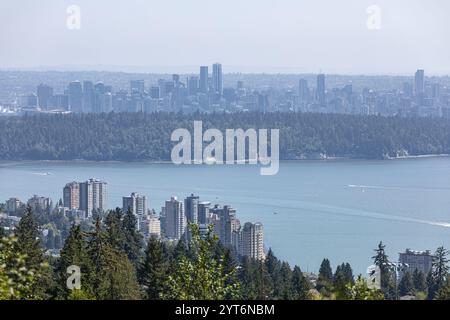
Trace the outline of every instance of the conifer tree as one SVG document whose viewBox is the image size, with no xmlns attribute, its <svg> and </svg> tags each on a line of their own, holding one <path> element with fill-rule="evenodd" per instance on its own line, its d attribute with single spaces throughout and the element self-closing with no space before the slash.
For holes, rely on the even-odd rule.
<svg viewBox="0 0 450 320">
<path fill-rule="evenodd" d="M 26 255 L 25 260 L 29 269 L 39 269 L 41 265 L 44 261 L 44 255 L 43 249 L 41 245 L 41 234 L 38 228 L 38 224 L 34 215 L 32 211 L 31 207 L 27 207 L 24 215 L 21 219 L 15 231 L 15 235 L 17 238 L 16 246 L 16 250 L 22 254 Z"/>
<path fill-rule="evenodd" d="M 308 292 L 311 288 L 311 286 L 309 282 L 303 274 L 303 273 L 300 268 L 301 267 L 295 266 L 293 270 L 292 279 L 292 281 L 293 299 L 298 300 L 306 300 L 308 296 Z"/>
<path fill-rule="evenodd" d="M 333 279 L 333 286 L 335 294 L 338 299 L 346 299 L 348 296 L 348 286 L 354 285 L 354 280 L 353 273 L 352 269 L 349 263 L 343 263 L 337 266 Z"/>
<path fill-rule="evenodd" d="M 293 278 L 292 270 L 287 262 L 283 262 L 281 265 L 280 272 L 280 294 L 278 298 L 284 300 L 292 300 L 294 296 L 294 293 L 292 289 L 292 276 Z"/>
<path fill-rule="evenodd" d="M 140 269 L 140 282 L 143 286 L 146 293 L 147 298 L 151 300 L 160 300 L 165 288 L 165 283 L 167 276 L 168 261 L 164 255 L 164 251 L 163 244 L 158 239 L 151 237 L 146 248 L 144 261 Z"/>
<path fill-rule="evenodd" d="M 393 275 L 391 264 L 387 255 L 385 252 L 385 246 L 381 241 L 378 246 L 375 250 L 376 255 L 372 257 L 374 264 L 380 269 L 381 290 L 384 294 L 386 299 L 395 299 L 395 286 L 393 283 L 393 277 L 396 275 Z"/>
<path fill-rule="evenodd" d="M 137 222 L 136 216 L 129 209 L 125 215 L 124 214 L 122 225 L 124 237 L 124 250 L 127 254 L 129 259 L 133 264 L 137 268 L 142 256 L 141 250 L 142 252 L 142 246 L 143 238 L 142 234 L 138 231 Z"/>
<path fill-rule="evenodd" d="M 413 295 L 414 293 L 414 285 L 412 277 L 410 273 L 408 272 L 406 272 L 402 277 L 399 283 L 398 288 L 400 296 Z"/>
<path fill-rule="evenodd" d="M 68 298 L 72 293 L 67 287 L 67 279 L 69 275 L 67 272 L 69 266 L 77 266 L 80 268 L 81 276 L 80 283 L 81 281 L 81 289 L 85 294 L 87 296 L 93 293 L 92 282 L 92 276 L 95 276 L 92 272 L 92 265 L 88 255 L 86 239 L 79 225 L 73 225 L 60 253 L 60 258 L 57 264 L 57 270 L 58 282 L 59 296 L 63 298 Z M 75 297 L 78 294 L 74 293 Z"/>
<path fill-rule="evenodd" d="M 14 249 L 16 252 L 24 257 L 25 265 L 26 269 L 31 270 L 35 270 L 38 275 L 33 286 L 33 297 L 36 299 L 45 299 L 50 297 L 50 293 L 54 288 L 51 270 L 44 256 L 44 251 L 41 244 L 41 232 L 39 231 L 38 224 L 30 206 L 28 206 L 15 231 L 15 236 L 17 240 L 14 244 Z"/>
<path fill-rule="evenodd" d="M 238 278 L 241 284 L 241 290 L 240 294 L 243 300 L 255 300 L 257 296 L 256 287 L 255 277 L 256 273 L 255 263 L 251 259 L 247 257 L 243 257 L 241 262 L 240 267 L 238 274 Z"/>
<path fill-rule="evenodd" d="M 437 291 L 436 286 L 435 279 L 434 279 L 432 271 L 431 271 L 427 274 L 426 281 L 428 290 L 427 293 L 427 299 L 432 301 Z"/>
<path fill-rule="evenodd" d="M 436 251 L 432 259 L 432 275 L 433 277 L 438 290 L 444 285 L 447 279 L 449 270 L 448 263 L 448 251 L 443 247 L 439 247 Z"/>
<path fill-rule="evenodd" d="M 419 269 L 415 269 L 413 273 L 413 280 L 414 288 L 416 292 L 425 292 L 427 289 L 426 279 L 424 274 L 423 272 L 418 270 Z"/>
<path fill-rule="evenodd" d="M 332 289 L 333 281 L 333 274 L 330 262 L 327 258 L 323 259 L 323 260 L 319 269 L 318 279 L 317 282 L 316 289 L 324 295 L 327 296 L 331 293 Z"/>
<path fill-rule="evenodd" d="M 97 216 L 93 232 L 91 232 L 88 248 L 88 252 L 92 265 L 92 271 L 91 276 L 93 280 L 92 285 L 94 294 L 97 299 L 119 300 L 120 299 L 138 299 L 140 296 L 140 292 L 136 277 L 136 274 L 133 266 L 124 252 L 114 247 L 109 243 L 108 239 L 110 235 L 102 229 L 100 218 Z"/>
<path fill-rule="evenodd" d="M 121 210 L 117 207 L 116 210 L 110 210 L 106 215 L 105 221 L 106 233 L 106 238 L 109 244 L 114 248 L 118 250 L 124 250 L 125 244 L 125 236 L 122 224 L 122 218 L 123 216 Z"/>
<path fill-rule="evenodd" d="M 268 271 L 265 263 L 261 261 L 255 260 L 255 267 L 256 271 L 253 280 L 255 284 L 255 292 L 256 300 L 269 300 L 275 298 L 275 292 L 273 279 Z"/>
<path fill-rule="evenodd" d="M 265 268 L 271 279 L 271 283 L 273 288 L 273 297 L 278 297 L 282 295 L 283 288 L 282 287 L 281 280 L 280 275 L 281 277 L 280 269 L 281 271 L 281 263 L 272 250 L 273 249 L 269 249 L 264 262 Z"/>
</svg>

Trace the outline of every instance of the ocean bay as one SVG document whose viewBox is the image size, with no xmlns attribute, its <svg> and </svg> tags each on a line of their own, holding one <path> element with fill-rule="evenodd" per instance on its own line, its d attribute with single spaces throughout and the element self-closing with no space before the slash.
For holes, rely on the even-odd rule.
<svg viewBox="0 0 450 320">
<path fill-rule="evenodd" d="M 108 207 L 121 206 L 122 198 L 135 191 L 148 196 L 149 206 L 159 212 L 163 203 L 173 195 L 181 199 L 192 193 L 199 195 L 200 199 L 223 205 L 228 204 L 236 208 L 238 217 L 242 222 L 263 222 L 266 247 L 272 247 L 278 257 L 298 265 L 305 271 L 317 271 L 322 259 L 328 257 L 334 267 L 342 262 L 350 262 L 357 273 L 363 273 L 370 263 L 373 250 L 381 239 L 385 243 L 391 259 L 397 259 L 399 252 L 409 248 L 417 250 L 435 250 L 440 244 L 450 248 L 450 158 L 446 157 L 374 161 L 339 160 L 327 161 L 297 161 L 281 162 L 279 173 L 274 176 L 260 176 L 258 166 L 240 165 L 220 165 L 208 166 L 192 165 L 176 166 L 169 163 L 123 162 L 64 162 L 42 161 L 0 162 L 0 202 L 4 201 L 10 197 L 18 197 L 24 202 L 34 194 L 51 197 L 55 203 L 62 197 L 62 189 L 67 182 L 94 177 L 108 182 Z"/>
</svg>

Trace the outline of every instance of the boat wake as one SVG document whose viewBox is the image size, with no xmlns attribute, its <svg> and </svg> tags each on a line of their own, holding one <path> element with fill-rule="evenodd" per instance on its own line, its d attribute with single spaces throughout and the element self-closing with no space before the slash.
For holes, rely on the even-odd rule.
<svg viewBox="0 0 450 320">
<path fill-rule="evenodd" d="M 45 173 L 39 172 L 32 172 L 33 175 L 46 176 L 52 175 L 52 173 L 46 172 Z"/>
</svg>

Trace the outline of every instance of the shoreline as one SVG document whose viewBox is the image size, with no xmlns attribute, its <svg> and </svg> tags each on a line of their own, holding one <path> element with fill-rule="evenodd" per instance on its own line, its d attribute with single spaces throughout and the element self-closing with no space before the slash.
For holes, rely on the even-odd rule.
<svg viewBox="0 0 450 320">
<path fill-rule="evenodd" d="M 173 162 L 168 160 L 98 160 L 75 159 L 61 160 L 35 159 L 17 160 L 6 160 L 0 159 L 0 165 L 4 164 L 21 163 L 93 163 L 112 163 L 110 164 L 119 163 L 134 163 L 141 164 L 145 163 L 152 164 L 173 164 Z M 420 159 L 439 158 L 443 158 L 450 157 L 450 154 L 425 154 L 423 155 L 413 155 L 394 157 L 382 159 L 361 158 L 339 157 L 329 157 L 321 159 L 281 159 L 280 162 L 327 162 L 350 161 L 388 161 L 399 160 Z M 200 165 L 209 165 L 204 163 Z M 244 164 L 242 163 L 235 163 L 238 164 Z"/>
</svg>

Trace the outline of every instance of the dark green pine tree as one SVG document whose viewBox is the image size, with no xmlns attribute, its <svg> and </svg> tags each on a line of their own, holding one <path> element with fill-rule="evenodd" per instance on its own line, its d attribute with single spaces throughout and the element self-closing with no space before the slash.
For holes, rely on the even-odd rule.
<svg viewBox="0 0 450 320">
<path fill-rule="evenodd" d="M 333 278 L 333 274 L 331 266 L 329 259 L 325 258 L 322 262 L 319 271 L 319 278 L 320 278 L 329 282 L 332 282 Z"/>
<path fill-rule="evenodd" d="M 399 283 L 398 288 L 400 296 L 412 295 L 415 293 L 414 290 L 414 285 L 412 277 L 410 273 L 408 272 L 406 272 L 401 279 Z"/>
<path fill-rule="evenodd" d="M 106 296 L 101 297 L 102 299 L 117 300 L 137 300 L 141 299 L 141 295 L 139 285 L 137 280 L 135 267 L 133 265 L 129 260 L 126 254 L 113 248 L 106 250 L 104 259 L 109 262 L 109 267 L 104 271 L 103 278 L 107 278 L 108 290 Z"/>
<path fill-rule="evenodd" d="M 135 269 L 124 252 L 112 246 L 108 240 L 110 239 L 110 234 L 104 231 L 99 217 L 97 217 L 95 223 L 94 229 L 91 233 L 88 248 L 88 252 L 92 265 L 92 285 L 94 294 L 97 299 L 104 300 L 131 300 L 140 298 L 140 292 L 138 283 L 136 278 Z"/>
<path fill-rule="evenodd" d="M 247 300 L 263 300 L 274 299 L 273 292 L 273 287 L 272 280 L 265 264 L 259 261 L 251 259 L 247 257 L 243 257 L 242 259 L 240 268 L 238 274 L 238 278 L 241 284 L 241 291 L 240 295 L 242 299 Z"/>
<path fill-rule="evenodd" d="M 294 293 L 292 289 L 292 276 L 293 278 L 292 270 L 287 262 L 283 262 L 281 265 L 280 272 L 280 278 L 279 276 L 280 282 L 280 297 L 278 298 L 285 300 L 292 300 L 294 297 Z"/>
<path fill-rule="evenodd" d="M 414 288 L 416 292 L 426 292 L 427 288 L 427 285 L 425 276 L 423 272 L 418 270 L 419 269 L 415 269 L 412 276 L 413 280 Z"/>
<path fill-rule="evenodd" d="M 311 288 L 311 286 L 309 282 L 303 274 L 303 273 L 300 268 L 301 267 L 295 266 L 293 270 L 292 279 L 292 285 L 293 299 L 298 300 L 306 300 L 308 296 L 308 293 Z"/>
<path fill-rule="evenodd" d="M 140 282 L 144 289 L 145 290 L 147 299 L 153 300 L 157 300 L 161 299 L 161 295 L 164 291 L 165 287 L 165 282 L 167 275 L 168 262 L 164 254 L 164 248 L 161 241 L 152 237 L 149 240 L 145 253 L 144 261 L 140 268 L 139 274 Z"/>
<path fill-rule="evenodd" d="M 255 265 L 255 273 L 256 277 L 253 278 L 254 283 L 256 284 L 255 288 L 256 300 L 267 300 L 274 299 L 274 284 L 272 278 L 269 273 L 264 262 L 260 261 L 254 261 Z"/>
<path fill-rule="evenodd" d="M 137 220 L 135 215 L 129 209 L 125 215 L 124 214 L 122 225 L 123 232 L 125 239 L 124 246 L 124 250 L 128 256 L 129 259 L 133 264 L 137 269 L 140 261 L 141 261 L 142 255 L 143 235 L 138 231 L 137 224 Z"/>
<path fill-rule="evenodd" d="M 232 276 L 227 279 L 225 283 L 226 285 L 230 285 L 237 282 L 237 273 L 232 271 L 237 269 L 238 264 L 235 257 L 235 256 L 230 249 L 224 249 L 224 251 L 223 255 L 216 257 L 220 260 L 223 256 L 224 273 Z M 231 295 L 227 295 L 226 300 L 228 300 L 232 299 Z"/>
<path fill-rule="evenodd" d="M 267 271 L 271 279 L 271 281 L 273 288 L 273 298 L 278 299 L 282 296 L 283 292 L 283 290 L 281 280 L 281 272 L 280 274 L 281 267 L 281 263 L 272 250 L 273 249 L 269 249 L 264 264 L 265 264 L 265 268 Z"/>
<path fill-rule="evenodd" d="M 319 269 L 319 271 L 316 288 L 317 290 L 325 295 L 329 295 L 332 289 L 333 279 L 333 274 L 330 262 L 327 258 L 323 259 L 323 260 Z"/>
<path fill-rule="evenodd" d="M 90 238 L 88 244 L 88 255 L 91 262 L 91 273 L 89 276 L 92 280 L 91 284 L 93 293 L 98 297 L 99 297 L 105 294 L 100 291 L 104 290 L 103 285 L 103 280 L 105 280 L 100 277 L 103 273 L 103 269 L 107 267 L 105 264 L 104 253 L 108 245 L 107 236 L 103 230 L 101 222 L 100 217 L 96 217 L 94 226 L 94 230 L 89 234 Z"/>
<path fill-rule="evenodd" d="M 333 280 L 333 287 L 338 299 L 344 299 L 347 295 L 347 280 L 344 273 L 343 267 L 342 265 L 338 265 L 335 272 Z"/>
<path fill-rule="evenodd" d="M 429 300 L 433 300 L 435 295 L 437 291 L 436 288 L 436 284 L 433 275 L 432 271 L 431 271 L 427 274 L 426 281 L 428 290 L 427 293 L 427 299 Z"/>
<path fill-rule="evenodd" d="M 449 270 L 447 257 L 449 252 L 443 247 L 439 247 L 433 256 L 432 261 L 432 269 L 427 277 L 428 291 L 428 299 L 433 300 L 436 296 L 437 292 L 446 285 Z"/>
<path fill-rule="evenodd" d="M 449 261 L 447 257 L 449 252 L 443 247 L 439 247 L 436 251 L 433 257 L 432 262 L 432 274 L 436 287 L 436 291 L 445 285 L 449 270 L 448 263 Z"/>
<path fill-rule="evenodd" d="M 344 263 L 346 264 L 342 264 L 341 266 L 345 279 L 346 282 L 352 284 L 356 283 L 355 282 L 355 281 L 352 268 L 350 264 L 348 263 Z"/>
<path fill-rule="evenodd" d="M 96 275 L 92 271 L 92 265 L 88 255 L 87 246 L 85 235 L 82 231 L 80 225 L 73 225 L 60 253 L 60 258 L 58 261 L 56 271 L 58 279 L 58 296 L 61 298 L 68 298 L 71 292 L 67 287 L 67 279 L 69 275 L 67 272 L 68 266 L 79 266 L 81 273 L 81 290 L 86 295 L 93 295 L 93 281 L 92 277 Z"/>
<path fill-rule="evenodd" d="M 435 297 L 436 300 L 450 300 L 450 279 L 447 279 L 446 284 L 443 286 L 436 292 Z"/>
<path fill-rule="evenodd" d="M 25 264 L 28 270 L 34 270 L 38 275 L 37 280 L 33 287 L 33 297 L 48 299 L 54 289 L 54 284 L 52 280 L 52 274 L 44 255 L 44 251 L 41 242 L 41 232 L 39 231 L 38 224 L 30 206 L 28 206 L 15 231 L 15 235 L 17 239 L 15 246 L 15 251 L 25 255 Z"/>
<path fill-rule="evenodd" d="M 395 288 L 392 269 L 391 264 L 387 255 L 385 251 L 385 245 L 380 241 L 378 248 L 374 250 L 376 254 L 371 258 L 374 260 L 374 264 L 380 269 L 381 290 L 383 293 L 386 299 L 395 299 L 396 294 L 395 293 Z"/>
<path fill-rule="evenodd" d="M 240 267 L 238 271 L 238 278 L 241 284 L 241 292 L 240 294 L 243 300 L 255 300 L 257 295 L 256 292 L 256 284 L 254 280 L 254 276 L 256 273 L 255 267 L 253 261 L 247 257 L 243 257 L 241 263 Z"/>
<path fill-rule="evenodd" d="M 16 250 L 21 253 L 26 255 L 26 263 L 28 268 L 33 269 L 39 269 L 41 265 L 44 261 L 44 256 L 43 249 L 41 243 L 41 233 L 38 228 L 38 224 L 34 215 L 32 211 L 31 207 L 27 207 L 24 215 L 20 221 L 15 231 L 15 235 L 17 238 L 16 246 Z"/>
<path fill-rule="evenodd" d="M 106 216 L 105 221 L 107 240 L 111 246 L 118 250 L 124 250 L 125 244 L 125 235 L 123 230 L 122 221 L 123 216 L 121 210 L 117 207 L 116 210 L 109 210 Z"/>
<path fill-rule="evenodd" d="M 188 255 L 188 248 L 186 242 L 181 239 L 177 242 L 177 243 L 175 247 L 171 247 L 167 250 L 170 252 L 170 260 L 169 269 L 171 274 L 177 270 L 178 264 L 178 263 L 181 259 L 183 257 Z"/>
<path fill-rule="evenodd" d="M 6 236 L 6 232 L 2 226 L 0 226 L 0 238 L 2 238 Z"/>
<path fill-rule="evenodd" d="M 334 276 L 333 283 L 334 290 L 338 299 L 345 299 L 349 296 L 348 287 L 354 284 L 354 278 L 352 269 L 349 263 L 343 263 L 337 266 Z"/>
</svg>

